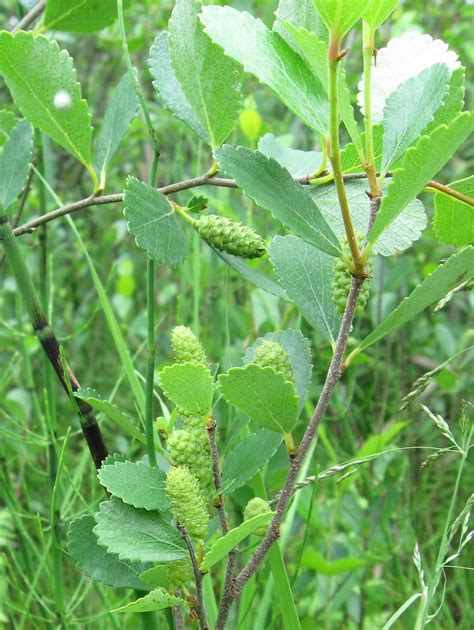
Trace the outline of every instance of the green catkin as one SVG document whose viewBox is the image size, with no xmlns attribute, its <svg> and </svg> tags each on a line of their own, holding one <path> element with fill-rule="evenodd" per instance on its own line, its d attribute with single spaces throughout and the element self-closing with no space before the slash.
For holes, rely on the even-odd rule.
<svg viewBox="0 0 474 630">
<path fill-rule="evenodd" d="M 254 517 L 270 512 L 271 508 L 268 502 L 263 499 L 259 497 L 253 497 L 247 504 L 244 511 L 244 520 L 246 521 Z M 266 535 L 268 529 L 268 525 L 263 525 L 255 530 L 254 533 L 262 537 Z"/>
<path fill-rule="evenodd" d="M 341 314 L 344 312 L 351 287 L 352 278 L 349 266 L 351 259 L 351 251 L 346 237 L 342 242 L 342 256 L 335 259 L 333 270 L 332 289 L 332 296 L 337 312 Z M 370 293 L 370 278 L 363 283 L 357 306 L 355 310 L 355 316 L 360 316 L 364 311 L 368 301 Z M 357 233 L 359 248 L 362 248 L 365 236 L 361 233 Z M 367 266 L 367 272 L 370 274 L 373 262 L 369 259 Z"/>
<path fill-rule="evenodd" d="M 171 336 L 172 355 L 176 363 L 183 363 L 190 362 L 207 366 L 207 359 L 205 351 L 201 343 L 191 329 L 185 326 L 176 326 L 173 330 Z"/>
<path fill-rule="evenodd" d="M 180 588 L 191 580 L 192 572 L 192 566 L 189 558 L 184 558 L 184 559 L 166 563 L 165 567 L 166 571 L 166 580 L 171 588 Z"/>
<path fill-rule="evenodd" d="M 172 511 L 177 521 L 181 526 L 185 527 L 192 540 L 202 541 L 206 537 L 209 518 L 204 498 L 200 489 L 198 479 L 191 473 L 187 467 L 180 466 L 170 468 L 167 475 L 166 484 L 167 491 L 171 501 Z"/>
<path fill-rule="evenodd" d="M 234 221 L 228 218 L 216 215 L 204 215 L 197 220 L 195 226 L 201 237 L 212 246 L 221 251 L 244 258 L 261 258 L 266 252 L 265 244 L 262 238 L 252 229 L 239 222 Z"/>
<path fill-rule="evenodd" d="M 181 424 L 181 428 L 192 434 L 196 441 L 201 444 L 206 452 L 208 452 L 210 458 L 210 452 L 209 443 L 206 425 L 203 418 L 193 415 L 189 415 L 185 413 L 180 413 Z"/>
<path fill-rule="evenodd" d="M 197 478 L 203 491 L 209 491 L 213 481 L 212 466 L 209 451 L 204 448 L 202 442 L 196 439 L 192 433 L 186 430 L 180 429 L 174 431 L 168 439 L 167 445 L 167 449 L 175 464 L 182 466 L 186 466 Z"/>
<path fill-rule="evenodd" d="M 276 371 L 281 373 L 287 381 L 294 382 L 294 376 L 291 361 L 288 354 L 279 343 L 267 340 L 265 340 L 255 348 L 252 362 L 262 367 L 273 367 Z"/>
</svg>

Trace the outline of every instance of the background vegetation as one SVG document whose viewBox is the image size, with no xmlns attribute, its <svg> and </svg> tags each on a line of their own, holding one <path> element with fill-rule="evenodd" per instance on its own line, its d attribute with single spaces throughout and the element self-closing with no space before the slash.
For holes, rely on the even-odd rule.
<svg viewBox="0 0 474 630">
<path fill-rule="evenodd" d="M 457 475 L 458 455 L 441 452 L 449 443 L 421 406 L 422 402 L 446 419 L 456 437 L 471 408 L 473 353 L 472 296 L 463 293 L 438 312 L 427 311 L 358 360 L 337 389 L 317 442 L 311 475 L 356 457 L 387 449 L 391 451 L 346 479 L 335 476 L 301 490 L 293 506 L 291 524 L 282 532 L 289 569 L 304 628 L 380 628 L 398 606 L 420 589 L 418 571 L 411 554 L 419 542 L 425 573 L 433 567 Z M 104 498 L 70 404 L 55 382 L 48 415 L 57 418 L 57 436 L 37 422 L 45 408 L 44 387 L 51 391 L 41 349 L 30 331 L 13 278 L 0 253 L 0 464 L 0 626 L 20 628 L 58 628 L 57 613 L 63 607 L 69 627 L 93 628 L 136 627 L 137 616 L 112 616 L 107 611 L 126 601 L 129 594 L 92 583 L 78 571 L 65 552 L 65 534 L 69 520 L 94 507 Z M 226 368 L 239 363 L 245 347 L 263 333 L 289 327 L 298 328 L 312 341 L 315 376 L 307 412 L 311 414 L 330 356 L 330 350 L 292 306 L 248 284 L 226 267 L 198 237 L 190 234 L 193 253 L 179 270 L 157 269 L 157 366 L 169 360 L 169 331 L 177 322 L 191 326 L 201 339 L 212 361 Z M 60 220 L 22 239 L 23 250 L 49 305 L 51 319 L 85 386 L 91 386 L 133 415 L 132 399 L 81 248 L 65 220 Z M 146 261 L 127 232 L 120 204 L 84 210 L 73 218 L 110 298 L 139 374 L 145 374 L 146 303 Z M 140 69 L 161 148 L 157 182 L 161 185 L 206 172 L 211 163 L 206 148 L 156 102 L 145 62 L 154 36 L 167 25 L 173 1 L 141 0 L 126 12 L 127 31 L 135 65 Z M 472 32 L 473 4 L 464 1 L 403 1 L 379 34 L 378 46 L 404 32 L 415 29 L 446 40 L 468 70 L 468 104 L 472 104 L 473 85 L 469 73 L 473 60 Z M 358 339 L 453 250 L 438 243 L 430 226 L 409 252 L 397 258 L 377 259 L 369 308 L 351 334 Z M 97 121 L 101 119 L 111 93 L 125 72 L 117 25 L 91 37 L 59 33 L 56 38 L 73 55 L 81 84 Z M 315 149 L 313 137 L 271 94 L 246 75 L 242 91 L 248 96 L 247 111 L 256 111 L 250 130 L 244 121 L 229 142 L 254 148 L 259 137 L 270 131 L 295 149 Z M 473 628 L 474 615 L 470 600 L 473 585 L 467 552 L 446 571 L 446 587 L 438 602 L 445 601 L 434 628 Z M 115 157 L 106 192 L 119 192 L 130 173 L 146 181 L 151 158 L 145 123 L 138 116 Z M 46 142 L 46 174 L 64 203 L 89 195 L 90 183 L 82 165 Z M 280 628 L 270 578 L 264 568 L 251 583 L 256 598 L 242 601 L 238 628 Z M 255 226 L 261 234 L 274 234 L 277 225 L 234 190 L 206 188 L 211 210 Z M 58 528 L 51 526 L 47 459 L 52 439 L 60 453 L 67 428 L 72 424 L 57 492 Z M 473 172 L 474 144 L 467 142 L 439 179 L 447 184 Z M 110 449 L 139 460 L 144 451 L 103 419 L 101 424 Z M 19 224 L 56 205 L 52 198 L 42 199 L 35 180 L 25 205 L 19 208 Z M 283 451 L 274 458 L 265 474 L 270 495 L 280 489 L 288 463 Z M 236 440 L 242 422 L 223 409 L 219 418 L 223 452 Z M 423 393 L 400 412 L 401 400 L 411 391 L 414 380 L 450 359 L 449 363 L 434 376 Z M 271 22 L 277 0 L 227 2 Z M 252 490 L 243 487 L 235 496 L 231 517 L 237 522 Z M 0 7 L 0 27 L 6 27 L 21 3 L 5 0 Z M 348 72 L 354 95 L 361 70 L 358 55 L 348 56 Z M 473 485 L 468 474 L 464 475 L 455 513 L 462 509 Z M 58 543 L 63 549 L 63 580 L 58 584 L 55 548 Z M 412 628 L 415 613 L 408 612 L 399 628 Z M 11 103 L 6 87 L 0 83 L 0 104 Z M 40 239 L 47 239 L 48 260 L 41 260 Z M 183 193 L 175 198 L 185 206 L 192 193 Z M 432 197 L 425 195 L 428 216 L 432 216 Z M 356 33 L 349 46 L 360 49 Z M 245 617 L 251 604 L 251 625 Z"/>
</svg>

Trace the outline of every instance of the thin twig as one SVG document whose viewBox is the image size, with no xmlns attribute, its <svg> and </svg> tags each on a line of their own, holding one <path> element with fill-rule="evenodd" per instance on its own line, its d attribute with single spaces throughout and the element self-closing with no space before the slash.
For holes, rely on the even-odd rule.
<svg viewBox="0 0 474 630">
<path fill-rule="evenodd" d="M 200 630 L 210 630 L 206 609 L 204 604 L 203 581 L 203 575 L 199 567 L 194 550 L 193 545 L 186 528 L 181 525 L 178 525 L 179 530 L 188 550 L 192 565 L 195 578 L 196 588 L 196 611 L 198 618 Z"/>
<path fill-rule="evenodd" d="M 224 535 L 228 533 L 229 527 L 225 507 L 225 501 L 221 492 L 222 484 L 222 476 L 218 450 L 216 440 L 216 422 L 211 418 L 207 428 L 208 437 L 213 468 L 214 483 L 217 493 L 217 500 L 215 505 L 218 512 L 222 531 Z M 219 628 L 222 616 L 224 623 L 227 618 L 229 609 L 232 602 L 232 585 L 238 550 L 236 546 L 228 553 L 222 598 L 215 628 Z"/>
<path fill-rule="evenodd" d="M 41 14 L 44 10 L 46 5 L 46 0 L 41 0 L 18 22 L 11 32 L 14 33 L 21 30 L 26 30 Z"/>
<path fill-rule="evenodd" d="M 182 607 L 180 606 L 173 607 L 175 626 L 175 630 L 185 630 L 183 614 Z M 177 588 L 175 593 L 177 597 L 182 597 L 182 591 Z"/>
</svg>

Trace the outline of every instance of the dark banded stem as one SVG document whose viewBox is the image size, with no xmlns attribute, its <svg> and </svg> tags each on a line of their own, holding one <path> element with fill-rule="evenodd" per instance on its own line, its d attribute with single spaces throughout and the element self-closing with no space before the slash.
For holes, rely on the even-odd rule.
<svg viewBox="0 0 474 630">
<path fill-rule="evenodd" d="M 59 343 L 48 322 L 24 259 L 18 242 L 13 233 L 11 222 L 0 204 L 0 242 L 3 246 L 6 258 L 10 265 L 34 330 L 48 359 L 61 383 L 78 413 L 82 430 L 96 467 L 99 468 L 108 453 L 92 407 L 88 403 L 74 397 L 74 393 L 81 387 L 78 380 L 66 361 L 64 361 Z"/>
</svg>

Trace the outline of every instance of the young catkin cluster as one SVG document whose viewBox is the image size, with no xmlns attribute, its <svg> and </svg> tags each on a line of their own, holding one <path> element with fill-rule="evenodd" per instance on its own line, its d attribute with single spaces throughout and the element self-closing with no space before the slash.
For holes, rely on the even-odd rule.
<svg viewBox="0 0 474 630">
<path fill-rule="evenodd" d="M 205 449 L 202 441 L 196 439 L 192 433 L 186 430 L 180 429 L 173 431 L 168 440 L 167 449 L 174 463 L 181 466 L 185 466 L 195 475 L 199 482 L 202 490 L 209 491 L 211 487 L 213 480 L 212 468 L 209 451 Z"/>
<path fill-rule="evenodd" d="M 167 475 L 166 484 L 167 491 L 171 501 L 172 510 L 177 522 L 185 528 L 192 539 L 198 541 L 202 541 L 206 536 L 209 519 L 209 515 L 205 503 L 198 480 L 185 466 L 170 467 Z"/>
<path fill-rule="evenodd" d="M 201 343 L 191 329 L 185 326 L 176 326 L 173 330 L 171 336 L 171 345 L 173 358 L 176 363 L 183 363 L 190 362 L 207 366 L 207 360 L 205 351 Z"/>
<path fill-rule="evenodd" d="M 252 518 L 260 515 L 265 514 L 271 511 L 271 507 L 267 501 L 259 497 L 253 497 L 247 504 L 244 511 L 244 520 L 246 521 Z M 254 533 L 262 537 L 266 535 L 268 529 L 268 525 L 263 525 L 255 530 Z"/>
<path fill-rule="evenodd" d="M 255 349 L 252 362 L 262 367 L 271 367 L 282 374 L 287 381 L 294 382 L 294 376 L 291 361 L 289 355 L 279 343 L 268 340 L 263 340 Z"/>
<path fill-rule="evenodd" d="M 189 558 L 186 558 L 169 562 L 163 565 L 165 572 L 165 579 L 171 591 L 173 588 L 180 588 L 190 581 L 192 574 L 192 566 Z"/>
<path fill-rule="evenodd" d="M 342 314 L 345 309 L 350 290 L 352 279 L 348 261 L 351 261 L 351 250 L 346 237 L 341 243 L 342 247 L 342 256 L 335 259 L 333 270 L 332 289 L 332 296 L 337 312 Z M 370 280 L 366 280 L 362 286 L 358 303 L 355 312 L 355 316 L 360 316 L 364 311 L 368 301 L 370 293 Z M 362 248 L 365 236 L 361 233 L 357 233 L 357 237 L 359 248 Z M 366 271 L 370 274 L 373 263 L 369 260 Z"/>
<path fill-rule="evenodd" d="M 212 246 L 221 251 L 244 258 L 258 258 L 263 256 L 266 251 L 265 244 L 262 238 L 252 229 L 239 222 L 234 221 L 228 218 L 216 215 L 203 215 L 196 222 L 195 227 L 202 238 Z"/>
</svg>

